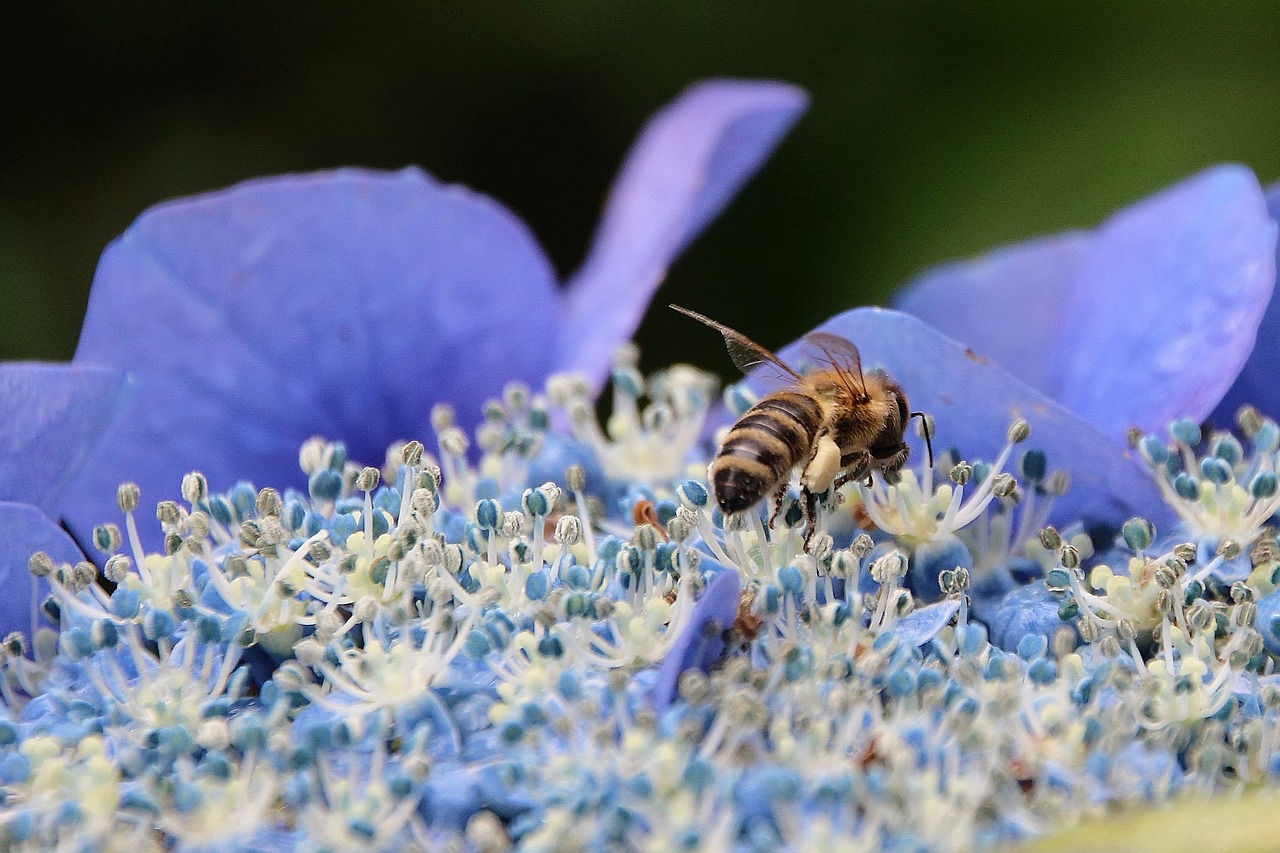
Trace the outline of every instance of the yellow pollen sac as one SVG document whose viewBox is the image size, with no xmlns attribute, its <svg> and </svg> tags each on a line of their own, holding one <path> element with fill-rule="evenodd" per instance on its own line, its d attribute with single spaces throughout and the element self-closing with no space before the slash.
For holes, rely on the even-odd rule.
<svg viewBox="0 0 1280 853">
<path fill-rule="evenodd" d="M 812 492 L 819 493 L 829 488 L 840 468 L 841 449 L 829 435 L 823 435 L 816 443 L 814 455 L 805 468 L 802 477 L 802 484 Z"/>
</svg>

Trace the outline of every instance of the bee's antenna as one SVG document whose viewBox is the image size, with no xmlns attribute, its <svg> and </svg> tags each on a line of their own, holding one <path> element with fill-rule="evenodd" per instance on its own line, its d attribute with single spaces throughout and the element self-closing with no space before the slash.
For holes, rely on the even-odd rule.
<svg viewBox="0 0 1280 853">
<path fill-rule="evenodd" d="M 910 412 L 909 417 L 920 417 L 922 428 L 921 432 L 926 444 L 929 464 L 930 468 L 934 466 L 933 450 L 932 452 L 929 418 L 924 412 L 917 411 L 915 412 Z"/>
</svg>

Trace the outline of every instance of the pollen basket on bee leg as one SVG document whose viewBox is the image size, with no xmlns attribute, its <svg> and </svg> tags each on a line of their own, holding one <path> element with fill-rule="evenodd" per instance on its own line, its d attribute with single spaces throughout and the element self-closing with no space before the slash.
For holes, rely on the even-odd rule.
<svg viewBox="0 0 1280 853">
<path fill-rule="evenodd" d="M 839 447 L 829 434 L 824 434 L 816 443 L 813 455 L 802 473 L 801 481 L 803 486 L 816 494 L 826 490 L 834 480 L 841 467 L 840 462 L 842 454 Z"/>
</svg>

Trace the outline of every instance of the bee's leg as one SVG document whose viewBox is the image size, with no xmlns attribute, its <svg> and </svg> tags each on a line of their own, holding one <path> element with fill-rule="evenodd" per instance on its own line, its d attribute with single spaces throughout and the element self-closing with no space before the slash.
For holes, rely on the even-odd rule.
<svg viewBox="0 0 1280 853">
<path fill-rule="evenodd" d="M 777 518 L 782 508 L 788 488 L 788 483 L 784 482 L 780 486 L 775 496 L 775 502 L 773 512 L 769 519 L 768 526 L 772 529 Z"/>
<path fill-rule="evenodd" d="M 816 530 L 817 500 L 817 495 L 806 487 L 802 487 L 802 497 L 804 514 L 806 525 L 806 531 L 803 546 L 805 552 L 809 552 L 810 541 Z"/>
<path fill-rule="evenodd" d="M 862 449 L 842 456 L 840 462 L 843 473 L 835 480 L 834 487 L 837 490 L 847 483 L 865 476 L 868 478 L 868 485 L 870 485 L 870 476 L 872 457 L 868 450 Z"/>
</svg>

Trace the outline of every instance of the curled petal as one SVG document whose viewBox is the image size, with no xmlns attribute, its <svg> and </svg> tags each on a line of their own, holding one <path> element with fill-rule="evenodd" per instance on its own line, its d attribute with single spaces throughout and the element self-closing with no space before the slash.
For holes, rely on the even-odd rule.
<svg viewBox="0 0 1280 853">
<path fill-rule="evenodd" d="M 0 412 L 5 413 L 0 428 L 0 500 L 31 504 L 53 517 L 66 490 L 118 412 L 126 396 L 126 383 L 119 371 L 93 364 L 18 363 L 0 364 Z"/>
<path fill-rule="evenodd" d="M 1280 374 L 1280 301 L 1273 293 L 1257 332 L 1257 342 L 1235 381 L 1215 411 L 1212 420 L 1223 426 L 1233 423 L 1236 412 L 1244 405 L 1254 405 L 1273 418 L 1280 417 L 1280 384 L 1275 380 Z M 1266 188 L 1265 197 L 1268 211 L 1273 221 L 1280 222 L 1280 182 Z M 1274 262 L 1280 271 L 1280 245 Z"/>
<path fill-rule="evenodd" d="M 103 520 L 120 480 L 137 480 L 147 501 L 173 497 L 184 473 L 199 468 L 218 491 L 243 477 L 280 487 L 300 483 L 297 448 L 313 434 L 346 441 L 353 459 L 376 463 L 396 439 L 427 437 L 432 404 L 451 401 L 465 425 L 478 419 L 481 404 L 509 379 L 540 381 L 550 368 L 555 330 L 555 282 L 550 265 L 525 225 L 499 204 L 463 188 L 441 184 L 415 168 L 393 173 L 347 170 L 253 180 L 222 191 L 163 204 L 145 213 L 105 251 L 98 267 L 77 357 L 125 369 L 137 380 L 138 394 L 77 486 L 80 494 L 67 512 L 78 532 Z"/>
<path fill-rule="evenodd" d="M 583 371 L 596 385 L 604 379 L 615 348 L 630 338 L 673 259 L 701 232 L 756 170 L 803 111 L 807 98 L 801 90 L 783 83 L 739 80 L 713 80 L 696 84 L 651 119 L 632 149 L 614 185 L 587 258 L 569 282 L 563 313 L 565 334 L 561 338 L 557 369 Z"/>
<path fill-rule="evenodd" d="M 728 629 L 736 619 L 742 590 L 740 574 L 734 569 L 724 569 L 712 578 L 695 607 L 691 622 L 676 640 L 659 668 L 651 698 L 656 708 L 665 710 L 675 699 L 680 675 L 687 669 L 698 668 L 706 673 L 724 650 L 724 643 L 719 637 L 721 632 Z"/>
<path fill-rule="evenodd" d="M 33 505 L 0 500 L 0 584 L 6 592 L 0 599 L 0 637 L 14 631 L 30 632 L 32 628 L 31 608 L 50 593 L 48 583 L 41 579 L 36 586 L 28 569 L 30 556 L 37 551 L 45 551 L 56 563 L 73 563 L 83 559 L 82 553 L 68 534 Z"/>
<path fill-rule="evenodd" d="M 1230 388 L 1250 354 L 1275 282 L 1276 228 L 1254 175 L 1245 167 L 1226 165 L 1207 170 L 1120 212 L 1098 229 L 1074 290 L 1072 304 L 1061 321 L 1071 337 L 1055 349 L 1054 397 L 1118 441 L 1134 425 L 1148 432 L 1163 431 L 1174 417 L 1206 418 Z"/>
<path fill-rule="evenodd" d="M 843 336 L 859 345 L 865 369 L 883 368 L 905 388 L 912 408 L 932 415 L 935 420 L 934 450 L 957 447 L 966 459 L 994 460 L 1004 445 L 1010 423 L 1021 416 L 1032 426 L 1026 447 L 1043 449 L 1051 467 L 1069 471 L 1072 488 L 1054 504 L 1054 518 L 1097 520 L 1118 523 L 1134 515 L 1143 515 L 1159 525 L 1172 518 L 1152 480 L 1124 446 L 1107 438 L 1097 428 L 1017 378 L 980 352 L 975 352 L 910 315 L 886 309 L 862 308 L 840 314 L 823 324 L 819 330 Z M 784 360 L 799 361 L 800 345 L 792 344 L 779 353 Z M 921 443 L 909 430 L 914 459 L 920 459 Z"/>
</svg>

